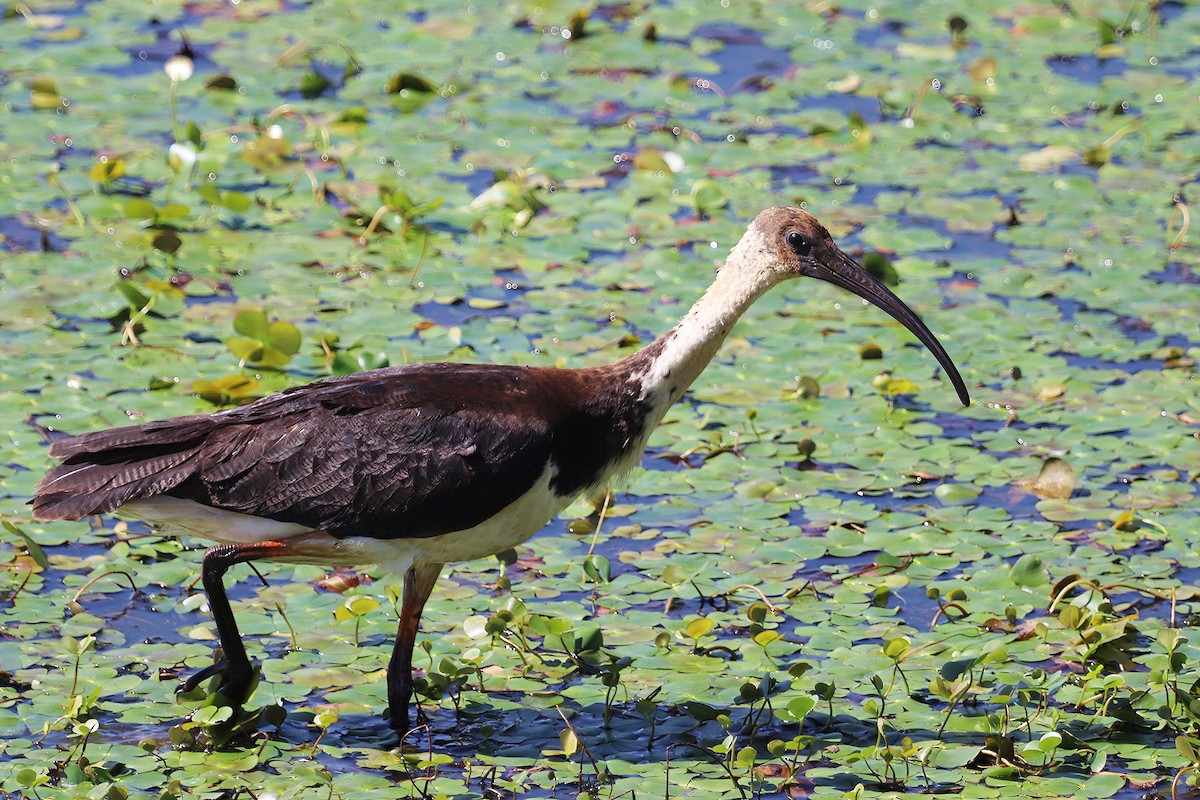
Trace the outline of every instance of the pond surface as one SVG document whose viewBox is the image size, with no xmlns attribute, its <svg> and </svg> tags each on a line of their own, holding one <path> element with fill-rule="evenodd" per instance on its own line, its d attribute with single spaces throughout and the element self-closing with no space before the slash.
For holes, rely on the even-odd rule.
<svg viewBox="0 0 1200 800">
<path fill-rule="evenodd" d="M 1200 169 L 1200 10 L 1194 4 L 928 3 L 907 10 L 862 3 L 476 4 L 163 3 L 53 1 L 12 7 L 0 28 L 0 345 L 3 349 L 0 572 L 0 794 L 36 797 L 722 797 L 995 796 L 1133 798 L 1191 792 L 1200 760 L 1200 524 L 1199 284 L 1191 201 Z M 806 206 L 850 253 L 895 274 L 895 289 L 937 333 L 970 385 L 974 403 L 962 409 L 934 359 L 886 315 L 823 283 L 795 282 L 759 301 L 653 439 L 639 471 L 615 489 L 603 521 L 581 501 L 513 555 L 448 568 L 425 612 L 418 652 L 427 724 L 401 746 L 383 725 L 383 674 L 395 627 L 396 576 L 271 565 L 233 570 L 230 597 L 263 680 L 248 707 L 264 716 L 210 753 L 201 744 L 229 732 L 174 692 L 182 677 L 210 663 L 215 631 L 199 586 L 200 548 L 113 520 L 36 524 L 26 503 L 48 466 L 49 439 L 141 420 L 204 412 L 338 372 L 439 359 L 580 368 L 613 360 L 650 341 L 684 314 L 755 213 L 773 204 Z"/>
</svg>

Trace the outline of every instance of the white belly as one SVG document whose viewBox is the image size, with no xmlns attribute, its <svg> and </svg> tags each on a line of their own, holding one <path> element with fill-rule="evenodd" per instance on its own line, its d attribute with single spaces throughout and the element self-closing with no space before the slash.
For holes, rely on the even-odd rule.
<svg viewBox="0 0 1200 800">
<path fill-rule="evenodd" d="M 158 529 L 175 535 L 188 534 L 222 543 L 239 544 L 268 541 L 286 541 L 290 548 L 286 557 L 276 560 L 332 566 L 355 566 L 374 564 L 396 574 L 402 574 L 414 563 L 445 563 L 475 559 L 495 554 L 528 540 L 574 498 L 557 496 L 550 488 L 552 468 L 548 465 L 534 485 L 523 495 L 492 517 L 469 529 L 423 538 L 376 539 L 364 536 L 333 537 L 309 527 L 210 507 L 194 501 L 163 496 L 130 502 L 118 508 L 117 515 L 144 521 Z"/>
</svg>

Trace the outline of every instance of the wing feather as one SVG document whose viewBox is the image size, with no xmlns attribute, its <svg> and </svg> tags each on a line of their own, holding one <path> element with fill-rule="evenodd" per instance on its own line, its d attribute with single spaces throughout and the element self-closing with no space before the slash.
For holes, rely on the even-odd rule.
<svg viewBox="0 0 1200 800">
<path fill-rule="evenodd" d="M 365 535 L 379 538 L 420 537 L 466 529 L 493 515 L 529 489 L 546 467 L 552 451 L 556 416 L 569 400 L 559 397 L 551 382 L 537 380 L 534 371 L 499 367 L 431 364 L 381 370 L 291 389 L 242 408 L 91 433 L 54 443 L 50 453 L 63 461 L 39 484 L 33 506 L 40 519 L 67 519 L 109 512 L 132 500 L 168 495 L 190 499 L 218 508 L 310 526 L 335 535 Z"/>
</svg>

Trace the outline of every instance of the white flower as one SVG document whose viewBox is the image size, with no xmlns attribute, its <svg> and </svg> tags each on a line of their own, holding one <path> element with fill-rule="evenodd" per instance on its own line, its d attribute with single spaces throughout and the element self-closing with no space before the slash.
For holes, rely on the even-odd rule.
<svg viewBox="0 0 1200 800">
<path fill-rule="evenodd" d="M 168 160 L 170 165 L 175 171 L 180 172 L 189 171 L 195 164 L 197 160 L 197 154 L 194 148 L 189 144 L 174 143 L 169 147 Z"/>
<path fill-rule="evenodd" d="M 663 160 L 667 165 L 671 172 L 676 173 L 682 172 L 685 167 L 685 161 L 683 157 L 677 153 L 672 151 L 666 151 L 661 154 Z"/>
<path fill-rule="evenodd" d="M 194 62 L 189 56 L 177 54 L 168 59 L 164 65 L 164 71 L 173 82 L 180 82 L 188 80 L 194 74 Z"/>
</svg>

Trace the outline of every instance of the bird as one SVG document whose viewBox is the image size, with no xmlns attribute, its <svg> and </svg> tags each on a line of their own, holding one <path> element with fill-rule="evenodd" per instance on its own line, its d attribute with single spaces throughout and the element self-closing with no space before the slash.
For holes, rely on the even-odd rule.
<svg viewBox="0 0 1200 800">
<path fill-rule="evenodd" d="M 965 406 L 971 399 L 959 371 L 934 334 L 895 294 L 838 247 L 825 227 L 804 209 L 776 206 L 758 213 L 720 267 L 712 284 L 673 328 L 636 352 L 610 364 L 580 368 L 451 363 L 420 363 L 365 371 L 293 387 L 240 407 L 92 432 L 53 442 L 48 453 L 59 461 L 36 487 L 32 514 L 39 520 L 68 520 L 115 512 L 175 535 L 194 535 L 214 543 L 203 554 L 201 579 L 220 642 L 213 662 L 182 683 L 187 691 L 218 675 L 217 693 L 240 709 L 255 685 L 257 663 L 249 660 L 224 587 L 225 574 L 234 564 L 262 560 L 344 567 L 368 565 L 403 577 L 400 617 L 386 676 L 389 727 L 402 734 L 409 730 L 414 651 L 422 610 L 444 565 L 494 555 L 525 542 L 579 496 L 596 496 L 638 464 L 647 440 L 666 413 L 708 365 L 739 318 L 765 292 L 788 279 L 812 277 L 850 291 L 893 316 L 933 353 Z"/>
</svg>

